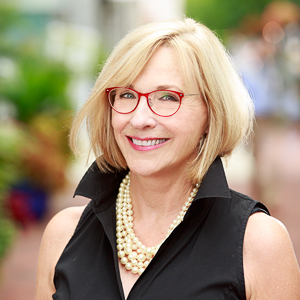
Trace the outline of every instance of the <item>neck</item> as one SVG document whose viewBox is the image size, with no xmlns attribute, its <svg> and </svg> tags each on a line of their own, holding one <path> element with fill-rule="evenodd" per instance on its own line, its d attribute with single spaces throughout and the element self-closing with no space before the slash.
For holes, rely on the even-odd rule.
<svg viewBox="0 0 300 300">
<path fill-rule="evenodd" d="M 182 176 L 173 175 L 168 178 L 160 178 L 155 176 L 149 177 L 141 176 L 131 173 L 131 180 L 130 193 L 134 210 L 135 221 L 145 218 L 155 218 L 160 219 L 163 217 L 167 220 L 169 215 L 171 218 L 179 212 L 184 204 L 187 200 L 193 187 L 191 182 L 187 180 Z"/>
</svg>

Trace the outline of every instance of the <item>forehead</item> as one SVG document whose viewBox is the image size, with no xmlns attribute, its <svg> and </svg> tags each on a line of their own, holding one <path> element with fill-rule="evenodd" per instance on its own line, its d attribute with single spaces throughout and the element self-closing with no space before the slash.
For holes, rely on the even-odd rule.
<svg viewBox="0 0 300 300">
<path fill-rule="evenodd" d="M 185 86 L 178 57 L 176 53 L 173 48 L 166 46 L 161 46 L 154 52 L 149 60 L 141 72 L 138 76 L 133 82 L 132 87 L 139 89 L 145 92 L 150 90 L 148 89 L 155 89 L 161 86 L 172 86 L 176 87 L 184 92 Z"/>
</svg>

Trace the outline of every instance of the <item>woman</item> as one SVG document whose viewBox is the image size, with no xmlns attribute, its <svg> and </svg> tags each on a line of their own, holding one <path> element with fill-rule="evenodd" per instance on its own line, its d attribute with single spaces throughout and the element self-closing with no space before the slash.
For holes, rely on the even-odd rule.
<svg viewBox="0 0 300 300">
<path fill-rule="evenodd" d="M 92 201 L 85 207 L 68 208 L 56 215 L 47 226 L 42 241 L 38 265 L 37 290 L 37 299 L 82 299 L 258 299 L 300 299 L 300 278 L 299 269 L 287 231 L 278 221 L 269 216 L 267 209 L 261 204 L 228 188 L 220 157 L 229 156 L 233 150 L 252 130 L 253 107 L 250 99 L 223 46 L 209 29 L 191 19 L 180 21 L 159 22 L 146 25 L 128 34 L 115 48 L 105 64 L 89 99 L 78 114 L 71 132 L 71 145 L 76 152 L 76 138 L 82 122 L 86 120 L 93 151 L 98 158 L 88 171 L 80 183 L 75 194 L 88 197 Z"/>
</svg>

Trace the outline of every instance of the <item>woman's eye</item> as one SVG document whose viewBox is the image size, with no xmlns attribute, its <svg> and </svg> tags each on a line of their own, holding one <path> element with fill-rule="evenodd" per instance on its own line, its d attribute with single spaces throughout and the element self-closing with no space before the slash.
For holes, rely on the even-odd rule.
<svg viewBox="0 0 300 300">
<path fill-rule="evenodd" d="M 174 96 L 174 95 L 167 94 L 162 96 L 161 95 L 160 100 L 170 101 L 174 101 L 178 102 L 179 101 L 178 97 Z"/>
<path fill-rule="evenodd" d="M 120 96 L 120 98 L 133 99 L 135 98 L 135 95 L 131 93 L 127 92 L 126 93 L 122 93 Z"/>
</svg>

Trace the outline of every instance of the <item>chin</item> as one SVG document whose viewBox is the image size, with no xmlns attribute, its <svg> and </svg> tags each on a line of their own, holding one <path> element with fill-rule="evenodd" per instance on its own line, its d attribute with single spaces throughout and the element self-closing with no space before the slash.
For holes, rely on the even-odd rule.
<svg viewBox="0 0 300 300">
<path fill-rule="evenodd" d="M 149 176 L 156 175 L 162 171 L 163 169 L 157 166 L 155 166 L 154 167 L 153 162 L 149 161 L 150 162 L 141 162 L 135 161 L 135 162 L 131 164 L 129 162 L 128 166 L 131 172 L 134 174 L 141 176 Z"/>
</svg>

